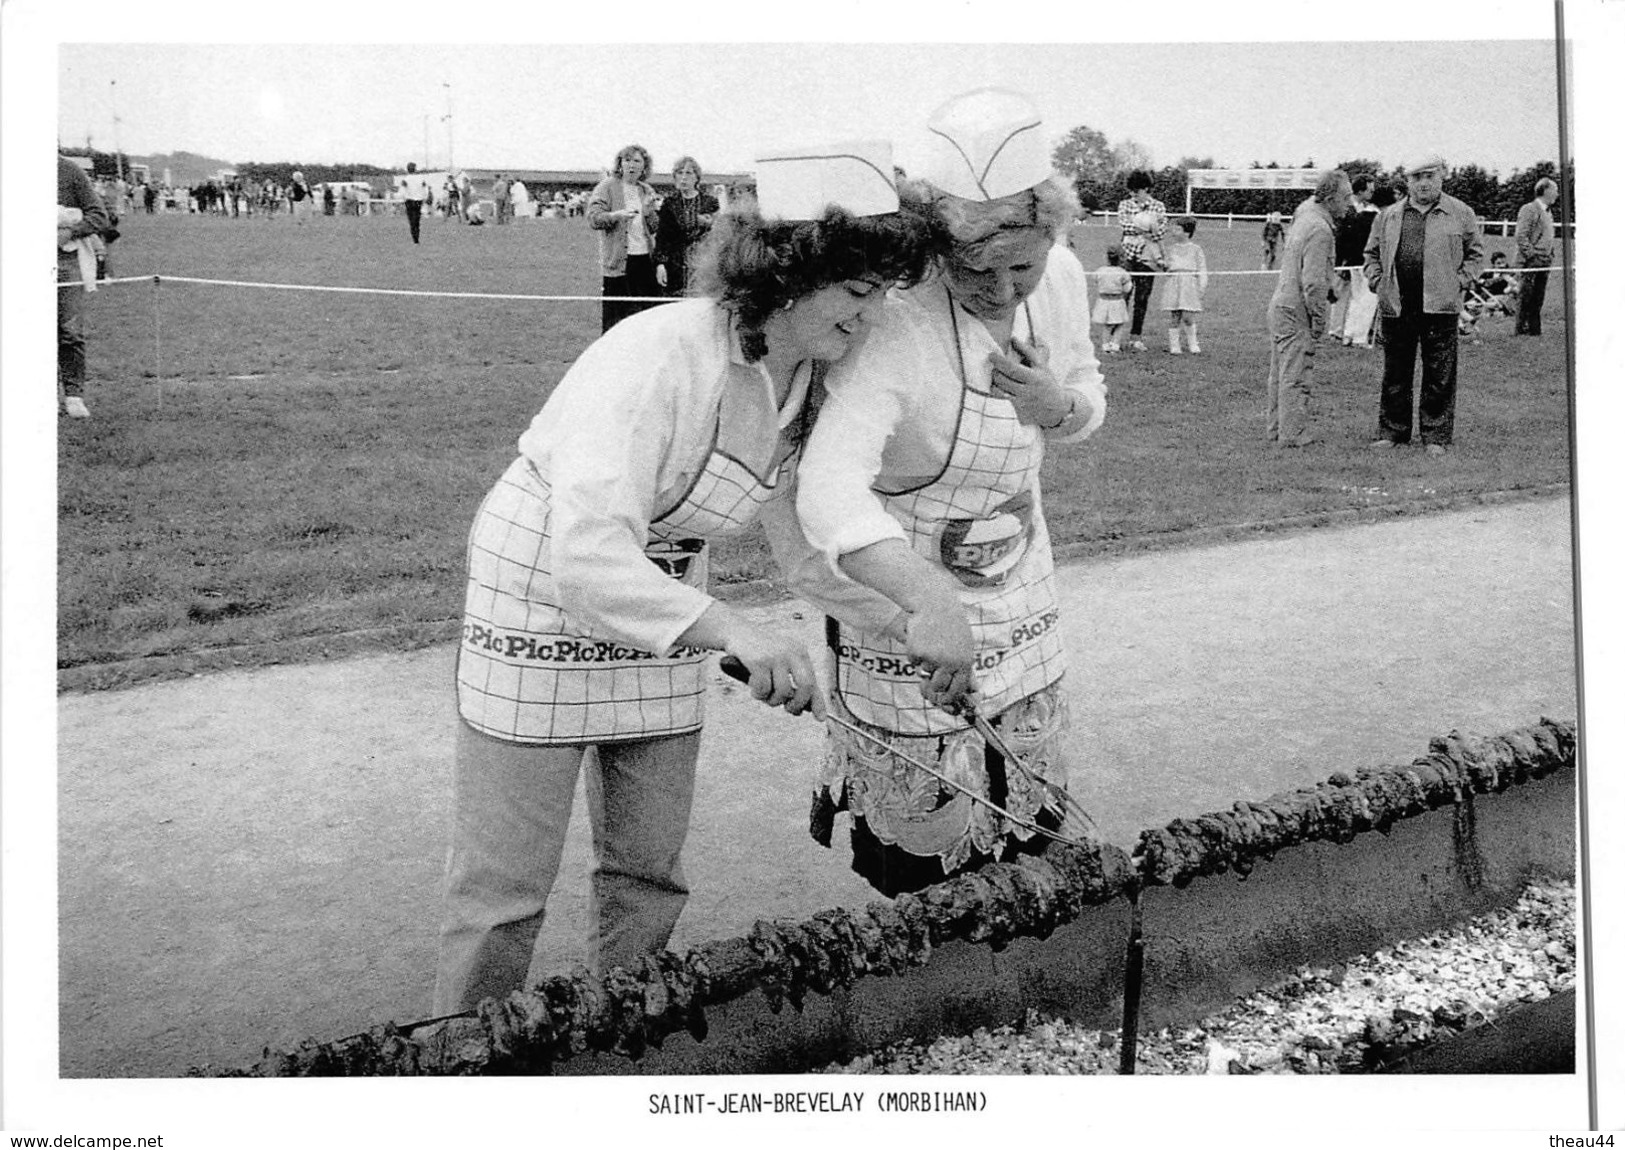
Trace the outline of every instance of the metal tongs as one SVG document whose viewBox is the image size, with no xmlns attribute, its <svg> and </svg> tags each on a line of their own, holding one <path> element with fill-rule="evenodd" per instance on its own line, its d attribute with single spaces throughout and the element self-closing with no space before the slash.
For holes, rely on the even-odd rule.
<svg viewBox="0 0 1625 1150">
<path fill-rule="evenodd" d="M 1079 837 L 1071 837 L 1016 815 L 918 759 L 899 750 L 885 740 L 828 710 L 826 719 L 843 729 L 879 746 L 897 759 L 927 774 L 952 790 L 987 808 L 1010 823 L 1054 841 L 1087 850 L 1091 844 Z M 1072 816 L 1080 817 L 1093 831 L 1094 822 L 1078 801 L 1059 785 L 1038 775 L 1024 764 L 987 720 L 966 700 L 959 709 L 949 712 L 968 720 L 981 737 L 1012 766 L 1041 789 L 1052 806 L 1061 812 L 1063 828 Z M 749 684 L 750 672 L 745 663 L 733 655 L 724 655 L 719 663 L 722 672 L 736 681 Z"/>
<path fill-rule="evenodd" d="M 1075 816 L 1087 824 L 1091 832 L 1096 831 L 1094 821 L 1078 800 L 1062 786 L 1041 776 L 1025 764 L 988 720 L 977 709 L 967 697 L 956 708 L 946 708 L 949 712 L 969 721 L 986 743 L 1002 756 L 1005 761 L 1041 790 L 1049 801 L 1046 805 L 1058 810 L 1065 820 Z"/>
</svg>

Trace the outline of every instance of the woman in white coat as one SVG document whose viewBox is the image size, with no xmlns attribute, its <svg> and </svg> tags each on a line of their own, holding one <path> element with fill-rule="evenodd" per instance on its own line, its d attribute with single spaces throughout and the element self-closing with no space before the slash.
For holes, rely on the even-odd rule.
<svg viewBox="0 0 1625 1150">
<path fill-rule="evenodd" d="M 1068 711 L 1060 686 L 1064 665 L 1051 553 L 1037 477 L 1045 449 L 1091 435 L 1105 416 L 1105 390 L 1090 337 L 1085 272 L 1062 242 L 1079 209 L 1071 186 L 1053 173 L 1035 109 L 1018 93 L 984 88 L 949 101 L 930 122 L 941 152 L 926 180 L 938 229 L 941 274 L 909 290 L 881 317 L 861 351 L 833 368 L 829 396 L 802 462 L 797 506 L 808 540 L 827 557 L 831 578 L 850 580 L 885 595 L 902 613 L 881 630 L 835 627 L 832 710 L 1028 823 L 1058 826 L 1056 798 L 1003 760 L 954 708 L 969 702 L 980 709 L 1039 777 L 1064 785 L 1060 740 Z M 1030 827 L 1014 823 L 837 725 L 814 807 L 814 834 L 827 844 L 836 811 L 850 812 L 854 869 L 888 896 L 1042 842 Z M 825 587 L 802 581 L 801 592 L 819 602 Z"/>
<path fill-rule="evenodd" d="M 795 713 L 824 710 L 809 657 L 798 641 L 752 623 L 706 592 L 707 544 L 763 519 L 795 520 L 785 493 L 829 364 L 840 360 L 879 314 L 891 285 L 919 277 L 928 259 L 925 222 L 899 211 L 888 146 L 868 145 L 770 156 L 758 160 L 759 198 L 719 217 L 701 262 L 701 297 L 631 316 L 594 343 L 570 369 L 519 441 L 519 455 L 486 497 L 471 529 L 465 620 L 458 658 L 454 815 L 435 997 L 436 1013 L 463 1011 L 523 985 L 559 862 L 578 774 L 585 763 L 596 863 L 591 880 L 589 959 L 597 970 L 630 965 L 665 946 L 688 894 L 679 857 L 688 828 L 710 650 L 743 660 L 755 698 Z"/>
</svg>

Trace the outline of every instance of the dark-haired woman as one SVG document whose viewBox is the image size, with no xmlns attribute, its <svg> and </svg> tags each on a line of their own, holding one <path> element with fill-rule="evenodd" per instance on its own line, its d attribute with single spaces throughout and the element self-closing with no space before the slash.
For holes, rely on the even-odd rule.
<svg viewBox="0 0 1625 1150">
<path fill-rule="evenodd" d="M 885 157 L 844 163 L 832 184 L 828 149 L 800 161 L 760 160 L 761 201 L 718 217 L 698 279 L 703 296 L 631 316 L 593 344 L 572 366 L 519 442 L 520 454 L 484 500 L 471 531 L 465 621 L 459 652 L 454 814 L 435 998 L 437 1014 L 465 1010 L 523 984 L 562 851 L 578 774 L 585 762 L 596 864 L 591 881 L 589 960 L 597 969 L 629 964 L 665 946 L 688 895 L 679 857 L 688 829 L 709 650 L 727 651 L 747 664 L 753 696 L 794 713 L 824 711 L 811 663 L 799 641 L 750 622 L 706 593 L 706 545 L 762 519 L 795 522 L 786 491 L 826 365 L 843 357 L 878 313 L 892 284 L 917 279 L 929 258 L 924 223 L 899 211 L 887 148 Z"/>
<path fill-rule="evenodd" d="M 1148 171 L 1134 170 L 1127 178 L 1128 197 L 1120 202 L 1118 212 L 1124 267 L 1132 276 L 1133 292 L 1129 346 L 1130 351 L 1146 351 L 1143 335 L 1144 321 L 1154 287 L 1156 274 L 1163 268 L 1161 241 L 1167 226 L 1166 206 L 1151 195 L 1152 179 Z"/>
</svg>

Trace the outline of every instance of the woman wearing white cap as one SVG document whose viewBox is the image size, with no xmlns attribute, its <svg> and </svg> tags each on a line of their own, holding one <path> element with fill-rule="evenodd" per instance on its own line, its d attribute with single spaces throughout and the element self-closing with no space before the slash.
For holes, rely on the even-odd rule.
<svg viewBox="0 0 1625 1150">
<path fill-rule="evenodd" d="M 950 101 L 930 121 L 940 155 L 927 180 L 941 240 L 941 275 L 902 294 L 901 306 L 887 309 L 859 352 L 831 370 L 828 399 L 802 460 L 797 507 L 807 536 L 840 575 L 884 594 L 905 613 L 880 633 L 858 627 L 838 628 L 832 709 L 1027 822 L 1059 823 L 1039 789 L 1000 759 L 961 715 L 948 712 L 974 689 L 973 701 L 1037 775 L 1065 784 L 1059 745 L 1067 711 L 1059 686 L 1063 667 L 1052 559 L 1037 480 L 1046 444 L 1077 441 L 1095 431 L 1105 416 L 1105 390 L 1090 337 L 1085 273 L 1061 241 L 1080 210 L 1072 188 L 1053 172 L 1039 117 L 1025 96 L 983 88 Z M 1042 840 L 845 730 L 835 727 L 814 814 L 815 834 L 826 843 L 835 810 L 852 813 L 853 868 L 886 895 L 923 887 L 961 869 L 1038 844 Z M 797 587 L 817 603 L 825 588 L 803 581 Z"/>
<path fill-rule="evenodd" d="M 486 497 L 471 530 L 465 619 L 456 675 L 460 718 L 454 773 L 454 815 L 435 997 L 437 1013 L 465 1010 L 522 986 L 561 854 L 578 775 L 584 762 L 597 865 L 592 876 L 590 960 L 597 969 L 629 964 L 664 947 L 687 897 L 679 856 L 688 828 L 709 650 L 725 650 L 748 666 L 753 696 L 794 713 L 824 710 L 807 652 L 796 640 L 751 623 L 706 593 L 707 542 L 740 532 L 757 518 L 782 520 L 774 539 L 799 538 L 785 490 L 828 364 L 843 357 L 880 308 L 891 284 L 918 278 L 929 259 L 925 221 L 899 212 L 888 145 L 867 144 L 768 157 L 758 162 L 758 200 L 719 217 L 701 262 L 698 297 L 629 317 L 599 339 L 575 362 L 519 441 L 519 455 Z M 896 614 L 876 597 L 865 615 L 860 594 L 852 609 L 858 619 Z"/>
</svg>

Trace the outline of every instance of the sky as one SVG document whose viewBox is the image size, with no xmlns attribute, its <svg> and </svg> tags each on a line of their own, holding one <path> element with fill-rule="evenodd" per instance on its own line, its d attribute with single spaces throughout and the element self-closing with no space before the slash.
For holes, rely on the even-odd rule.
<svg viewBox="0 0 1625 1150">
<path fill-rule="evenodd" d="M 1080 123 L 1144 146 L 1158 167 L 1191 155 L 1235 167 L 1277 161 L 1287 166 L 1366 157 L 1392 168 L 1430 147 L 1503 174 L 1557 157 L 1556 61 L 1549 15 L 1515 26 L 1533 39 L 1503 41 L 1090 44 L 794 43 L 718 44 L 299 44 L 69 43 L 60 49 L 59 141 L 138 154 L 187 150 L 229 161 L 359 162 L 383 165 L 598 169 L 626 142 L 642 142 L 661 171 L 686 152 L 714 172 L 744 172 L 762 148 L 876 137 L 891 139 L 899 163 L 917 162 L 924 122 L 943 100 L 970 87 L 992 83 L 1025 91 L 1041 109 L 1053 141 Z M 1403 91 L 1420 75 L 1451 98 L 1436 101 L 1382 100 L 1377 93 Z"/>
</svg>

